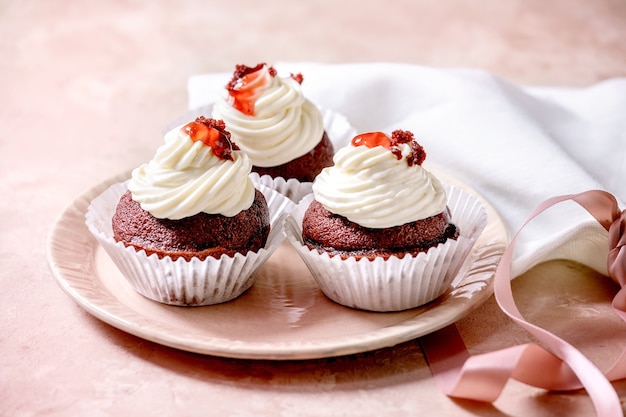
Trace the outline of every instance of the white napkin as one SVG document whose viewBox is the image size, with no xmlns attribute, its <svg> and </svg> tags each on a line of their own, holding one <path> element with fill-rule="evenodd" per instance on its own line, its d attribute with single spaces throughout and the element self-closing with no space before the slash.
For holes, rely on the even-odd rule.
<svg viewBox="0 0 626 417">
<path fill-rule="evenodd" d="M 427 151 L 427 163 L 436 164 L 473 187 L 497 208 L 512 234 L 516 232 L 534 208 L 547 198 L 594 189 L 603 189 L 615 194 L 623 210 L 626 193 L 626 79 L 612 79 L 587 88 L 554 88 L 518 86 L 485 71 L 466 69 L 437 69 L 412 65 L 383 63 L 330 65 L 311 63 L 281 63 L 274 65 L 280 74 L 300 73 L 304 75 L 303 88 L 306 96 L 320 106 L 332 109 L 346 116 L 358 132 L 373 131 L 411 130 Z M 555 259 L 576 260 L 606 275 L 607 234 L 587 212 L 576 204 L 567 202 L 549 209 L 524 229 L 517 242 L 512 275 L 517 276 L 540 262 Z M 231 73 L 193 75 L 188 81 L 189 107 L 193 109 L 214 101 L 230 78 Z"/>
</svg>

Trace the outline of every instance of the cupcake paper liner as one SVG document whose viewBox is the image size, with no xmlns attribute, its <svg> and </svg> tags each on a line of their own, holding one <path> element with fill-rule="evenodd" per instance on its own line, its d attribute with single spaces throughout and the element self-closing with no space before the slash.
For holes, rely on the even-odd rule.
<svg viewBox="0 0 626 417">
<path fill-rule="evenodd" d="M 456 224 L 460 231 L 460 236 L 455 240 L 451 239 L 415 256 L 406 256 L 401 259 L 393 256 L 386 260 L 379 258 L 374 260 L 350 258 L 344 260 L 339 256 L 333 256 L 310 249 L 303 243 L 301 226 L 304 213 L 314 198 L 313 194 L 306 195 L 284 219 L 284 231 L 290 243 L 294 246 L 323 292 L 327 297 L 339 304 L 358 309 L 380 312 L 399 311 L 418 307 L 434 300 L 446 292 L 487 223 L 487 214 L 485 208 L 476 197 L 458 188 L 446 186 L 449 207 L 452 215 L 452 222 Z"/>
<path fill-rule="evenodd" d="M 296 179 L 287 179 L 280 177 L 274 178 L 268 175 L 264 175 L 260 176 L 256 173 L 251 173 L 250 175 L 256 183 L 264 185 L 278 191 L 296 203 L 304 197 L 312 192 L 312 182 L 302 182 Z M 349 122 L 343 115 L 327 109 L 320 109 L 322 113 L 324 121 L 324 128 L 329 138 L 336 150 L 344 146 L 356 135 L 356 131 Z"/>
<path fill-rule="evenodd" d="M 261 176 L 257 173 L 254 172 L 249 175 L 256 184 L 261 184 L 278 192 L 296 203 L 304 197 L 312 192 L 312 182 L 302 182 L 294 178 L 288 179 L 281 177 L 272 177 L 266 174 Z"/>
<path fill-rule="evenodd" d="M 144 250 L 137 250 L 113 239 L 111 220 L 121 195 L 127 190 L 127 182 L 115 184 L 93 200 L 88 208 L 86 215 L 86 223 L 87 227 L 136 291 L 148 298 L 166 304 L 184 306 L 202 306 L 223 303 L 234 299 L 242 294 L 253 285 L 256 272 L 278 247 L 284 238 L 281 216 L 284 212 L 293 208 L 294 204 L 282 194 L 261 184 L 254 184 L 264 195 L 269 206 L 271 229 L 265 247 L 256 252 L 251 251 L 244 255 L 239 253 L 232 257 L 224 255 L 218 259 L 208 256 L 204 261 L 194 257 L 190 261 L 180 258 L 174 261 L 169 257 L 160 258 L 155 254 L 148 256 Z"/>
</svg>

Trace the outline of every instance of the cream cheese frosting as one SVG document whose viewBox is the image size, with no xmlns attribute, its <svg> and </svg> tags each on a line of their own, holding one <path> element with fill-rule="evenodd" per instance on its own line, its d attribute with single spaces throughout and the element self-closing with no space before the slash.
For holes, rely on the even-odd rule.
<svg viewBox="0 0 626 417">
<path fill-rule="evenodd" d="M 184 129 L 192 123 L 168 131 L 164 137 L 165 143 L 158 148 L 152 160 L 138 167 L 133 171 L 128 187 L 132 194 L 132 198 L 140 204 L 142 208 L 158 218 L 176 220 L 195 215 L 202 212 L 232 217 L 251 206 L 255 196 L 255 187 L 248 175 L 252 168 L 252 161 L 243 151 L 233 149 L 228 159 L 218 156 L 213 149 L 201 140 L 193 140 L 189 129 Z M 230 142 L 226 139 L 226 144 L 230 146 Z"/>
<path fill-rule="evenodd" d="M 224 120 L 232 136 L 233 141 L 248 154 L 254 165 L 260 167 L 270 167 L 282 165 L 311 151 L 321 140 L 324 130 L 323 116 L 320 111 L 314 104 L 304 97 L 301 86 L 302 75 L 278 76 L 274 68 L 264 64 L 260 64 L 253 68 L 238 65 L 238 70 L 222 95 L 214 105 L 213 118 Z"/>
<path fill-rule="evenodd" d="M 413 156 L 415 149 L 410 143 L 394 143 L 392 150 L 382 145 L 370 146 L 354 146 L 357 136 L 350 145 L 338 150 L 334 158 L 334 166 L 326 168 L 318 175 L 313 184 L 314 197 L 329 211 L 342 216 L 364 227 L 375 228 L 388 228 L 427 218 L 441 213 L 446 207 L 447 199 L 443 185 L 435 176 L 421 166 L 421 160 L 417 163 L 407 163 Z"/>
</svg>

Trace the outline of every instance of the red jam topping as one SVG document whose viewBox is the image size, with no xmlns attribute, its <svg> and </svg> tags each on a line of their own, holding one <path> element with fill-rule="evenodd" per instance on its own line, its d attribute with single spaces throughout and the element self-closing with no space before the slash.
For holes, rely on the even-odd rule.
<svg viewBox="0 0 626 417">
<path fill-rule="evenodd" d="M 232 78 L 229 82 L 226 87 L 231 98 L 231 105 L 236 109 L 247 115 L 253 116 L 255 113 L 254 109 L 256 101 L 263 91 L 259 87 L 265 86 L 257 84 L 263 75 L 262 70 L 266 63 L 261 63 L 252 68 L 245 65 L 236 65 L 235 71 Z M 272 66 L 267 69 L 272 77 L 276 76 L 276 71 Z"/>
<path fill-rule="evenodd" d="M 382 132 L 370 132 L 368 133 L 364 133 L 357 136 L 352 139 L 352 146 L 366 146 L 372 148 L 378 146 L 382 146 L 387 149 L 391 149 L 392 145 L 391 138 Z"/>
<path fill-rule="evenodd" d="M 232 155 L 232 150 L 239 150 L 238 146 L 230 140 L 231 133 L 225 130 L 225 123 L 221 120 L 217 120 L 200 116 L 194 121 L 189 123 L 182 127 L 182 131 L 190 136 L 193 142 L 201 141 L 207 146 L 211 147 L 213 154 L 219 158 L 225 160 L 233 160 Z"/>
<path fill-rule="evenodd" d="M 366 146 L 370 148 L 381 146 L 389 150 L 395 155 L 398 160 L 402 158 L 402 154 L 398 144 L 409 143 L 411 148 L 411 153 L 406 157 L 407 163 L 410 167 L 415 164 L 421 165 L 426 157 L 426 153 L 421 145 L 418 144 L 415 140 L 412 132 L 400 130 L 394 130 L 391 137 L 382 132 L 372 132 L 360 134 L 353 138 L 351 142 L 352 146 Z"/>
</svg>

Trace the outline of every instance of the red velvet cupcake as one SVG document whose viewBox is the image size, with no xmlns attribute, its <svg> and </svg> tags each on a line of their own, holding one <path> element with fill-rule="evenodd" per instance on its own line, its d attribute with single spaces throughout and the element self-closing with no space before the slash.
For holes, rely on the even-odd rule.
<svg viewBox="0 0 626 417">
<path fill-rule="evenodd" d="M 350 145 L 339 150 L 334 159 L 334 166 L 324 169 L 317 177 L 313 185 L 313 193 L 302 200 L 285 224 L 288 238 L 297 249 L 325 294 L 338 303 L 355 308 L 376 311 L 395 311 L 417 307 L 433 300 L 443 294 L 449 286 L 475 241 L 486 225 L 486 212 L 478 200 L 472 196 L 457 189 L 446 187 L 431 173 L 421 166 L 427 155 L 410 132 L 397 130 L 390 137 L 380 131 L 355 136 Z"/>
<path fill-rule="evenodd" d="M 230 139 L 230 135 L 222 121 L 201 117 L 165 134 L 165 144 L 160 147 L 151 161 L 133 170 L 130 181 L 120 184 L 116 184 L 93 201 L 88 210 L 86 222 L 89 228 L 136 290 L 147 297 L 163 303 L 178 305 L 205 305 L 225 302 L 240 295 L 254 283 L 254 273 L 269 256 L 282 240 L 280 227 L 274 227 L 279 213 L 291 204 L 288 199 L 273 190 L 260 185 L 256 187 L 249 176 L 252 164 L 248 157 Z"/>
<path fill-rule="evenodd" d="M 227 85 L 223 96 L 214 104 L 213 117 L 223 119 L 229 127 L 234 141 L 249 155 L 253 163 L 252 171 L 261 177 L 268 176 L 272 180 L 277 180 L 282 190 L 291 193 L 290 197 L 297 199 L 310 191 L 310 184 L 323 168 L 333 164 L 334 146 L 327 131 L 333 124 L 341 124 L 350 129 L 346 121 L 339 116 L 328 112 L 324 113 L 303 95 L 301 85 L 304 79 L 302 74 L 279 76 L 275 68 L 262 63 L 252 67 L 237 65 L 232 78 Z M 304 183 L 304 191 L 296 190 L 300 183 Z M 291 181 L 291 188 L 284 185 L 286 181 Z"/>
</svg>

